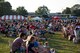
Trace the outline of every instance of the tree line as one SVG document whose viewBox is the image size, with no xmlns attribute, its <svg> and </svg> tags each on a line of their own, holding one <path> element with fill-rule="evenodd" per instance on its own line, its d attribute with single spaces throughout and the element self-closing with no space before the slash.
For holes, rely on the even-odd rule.
<svg viewBox="0 0 80 53">
<path fill-rule="evenodd" d="M 0 0 L 0 16 L 7 15 L 23 15 L 24 16 L 28 14 L 27 10 L 22 6 L 19 7 L 15 10 L 13 10 L 11 5 L 8 1 L 2 0 Z"/>
<path fill-rule="evenodd" d="M 70 14 L 76 16 L 80 16 L 80 4 L 76 4 L 70 8 L 69 7 L 65 7 L 67 8 L 63 10 L 62 13 L 63 14 Z"/>
<path fill-rule="evenodd" d="M 20 6 L 17 8 L 15 9 L 17 10 L 13 10 L 11 5 L 8 1 L 2 0 L 0 0 L 0 16 L 7 15 L 24 15 L 22 16 L 28 15 L 28 11 L 23 7 L 25 6 Z M 60 13 L 65 14 L 69 14 L 73 15 L 80 16 L 80 4 L 76 4 L 70 8 L 69 7 L 65 7 L 67 8 L 65 9 Z M 35 13 L 37 16 L 41 16 L 44 15 L 42 16 L 50 14 L 50 11 L 47 6 L 42 6 L 38 7 L 38 8 L 35 12 Z"/>
</svg>

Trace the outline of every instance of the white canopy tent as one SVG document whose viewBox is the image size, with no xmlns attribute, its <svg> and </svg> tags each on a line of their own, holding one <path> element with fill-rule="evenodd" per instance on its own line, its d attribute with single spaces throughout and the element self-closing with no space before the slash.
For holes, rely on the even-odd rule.
<svg viewBox="0 0 80 53">
<path fill-rule="evenodd" d="M 42 18 L 38 17 L 34 17 L 34 18 L 31 19 L 34 20 L 42 21 Z"/>
</svg>

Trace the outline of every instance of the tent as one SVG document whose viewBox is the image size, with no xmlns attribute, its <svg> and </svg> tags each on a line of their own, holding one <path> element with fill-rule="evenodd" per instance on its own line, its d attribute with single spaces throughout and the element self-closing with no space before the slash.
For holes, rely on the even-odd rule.
<svg viewBox="0 0 80 53">
<path fill-rule="evenodd" d="M 31 19 L 37 21 L 42 21 L 42 18 L 38 17 L 34 17 L 34 18 Z"/>
<path fill-rule="evenodd" d="M 52 19 L 55 20 L 59 20 L 61 18 L 58 16 L 53 16 Z"/>
<path fill-rule="evenodd" d="M 77 16 L 70 16 L 69 19 L 77 19 Z"/>
<path fill-rule="evenodd" d="M 0 20 L 27 20 L 27 18 L 21 15 L 5 15 L 1 17 Z"/>
<path fill-rule="evenodd" d="M 44 20 L 51 20 L 51 18 L 44 18 Z"/>
<path fill-rule="evenodd" d="M 59 18 L 62 20 L 68 20 L 68 18 L 64 17 Z"/>
</svg>

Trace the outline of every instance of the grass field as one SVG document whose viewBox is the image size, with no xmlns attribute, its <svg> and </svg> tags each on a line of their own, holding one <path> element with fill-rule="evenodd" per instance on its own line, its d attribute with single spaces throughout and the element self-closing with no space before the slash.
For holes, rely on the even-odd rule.
<svg viewBox="0 0 80 53">
<path fill-rule="evenodd" d="M 9 38 L 2 36 L 2 33 L 0 36 L 0 53 L 10 53 L 9 41 L 15 40 L 13 39 L 15 38 L 7 37 Z"/>
<path fill-rule="evenodd" d="M 63 38 L 62 34 L 60 32 L 56 32 L 55 35 L 46 34 L 51 48 L 55 48 L 56 49 L 56 53 L 80 53 L 80 44 L 74 44 L 73 42 L 69 41 L 68 40 Z M 9 45 L 8 41 L 10 40 L 14 40 L 14 38 L 12 38 L 8 37 L 10 38 L 4 37 L 0 35 L 0 53 L 9 53 L 10 49 L 9 50 Z"/>
</svg>

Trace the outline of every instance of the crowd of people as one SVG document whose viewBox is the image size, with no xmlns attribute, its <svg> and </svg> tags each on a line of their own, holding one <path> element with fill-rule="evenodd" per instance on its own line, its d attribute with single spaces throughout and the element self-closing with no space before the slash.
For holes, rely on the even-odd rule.
<svg viewBox="0 0 80 53">
<path fill-rule="evenodd" d="M 63 28 L 63 32 L 64 38 L 68 38 L 67 39 L 74 42 L 75 43 L 79 42 L 77 41 L 80 40 L 80 21 L 78 20 L 79 21 L 71 22 L 68 23 L 61 28 Z"/>
<path fill-rule="evenodd" d="M 26 34 L 23 33 L 21 33 L 20 36 L 13 41 L 13 43 L 12 42 L 11 53 L 16 53 L 17 52 L 17 53 L 53 53 L 54 52 L 55 53 L 55 49 L 52 48 L 51 49 L 48 42 L 44 42 L 44 45 L 43 42 L 39 41 L 39 39 L 36 36 L 30 36 L 30 37 L 28 36 L 30 39 L 28 39 L 29 41 L 28 44 L 26 45 Z M 31 38 L 30 37 L 31 37 Z"/>
<path fill-rule="evenodd" d="M 68 37 L 68 35 L 73 35 L 70 37 L 74 37 L 73 33 L 74 34 L 73 32 L 75 27 L 76 22 L 77 23 L 79 23 L 79 21 L 74 20 L 76 21 L 70 21 L 64 20 L 66 21 L 62 20 L 43 20 L 42 22 L 38 21 L 29 21 L 23 20 L 25 21 L 21 20 L 16 20 L 18 21 L 14 20 L 12 21 L 8 21 L 2 20 L 4 21 L 0 21 L 0 32 L 6 35 L 3 36 L 10 37 L 19 37 L 17 38 L 13 41 L 11 48 L 11 52 L 14 53 L 16 53 L 18 50 L 18 53 L 22 52 L 23 53 L 23 52 L 28 53 L 53 53 L 54 52 L 55 53 L 55 49 L 51 48 L 50 47 L 48 42 L 47 41 L 46 35 L 44 34 L 48 33 L 51 34 L 55 34 L 55 31 L 61 31 L 61 29 L 64 33 L 64 37 Z M 28 36 L 29 36 L 32 35 L 34 36 L 31 36 L 30 40 L 27 41 L 29 41 L 28 43 L 27 50 L 26 47 L 26 41 L 24 40 L 26 40 Z M 39 40 L 45 40 L 45 43 L 44 44 Z M 68 30 L 67 31 L 67 32 L 64 31 Z"/>
<path fill-rule="evenodd" d="M 0 21 L 0 32 L 4 34 L 6 35 L 4 36 L 11 36 L 15 37 L 17 33 L 18 34 L 22 32 L 29 34 L 30 30 L 34 30 L 35 35 L 40 35 L 40 34 L 44 35 L 46 32 L 53 33 L 55 33 L 51 31 L 59 31 L 61 27 L 61 23 L 59 22 L 54 21 L 54 22 L 50 20 L 49 22 L 49 20 L 47 21 L 40 22 L 38 21 L 31 21 L 31 22 L 16 20 L 18 21 L 13 20 L 15 21 Z"/>
</svg>

